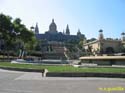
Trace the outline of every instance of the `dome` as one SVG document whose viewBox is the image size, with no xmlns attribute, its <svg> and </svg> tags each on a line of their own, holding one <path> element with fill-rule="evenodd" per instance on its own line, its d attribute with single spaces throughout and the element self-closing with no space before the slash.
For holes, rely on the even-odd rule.
<svg viewBox="0 0 125 93">
<path fill-rule="evenodd" d="M 49 31 L 55 31 L 53 32 L 57 31 L 57 27 L 54 21 L 54 19 L 52 19 L 52 22 L 49 27 Z"/>
</svg>

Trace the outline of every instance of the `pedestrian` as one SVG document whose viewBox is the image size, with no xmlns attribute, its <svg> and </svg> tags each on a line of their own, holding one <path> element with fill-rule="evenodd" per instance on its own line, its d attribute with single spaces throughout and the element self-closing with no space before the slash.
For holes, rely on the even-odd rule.
<svg viewBox="0 0 125 93">
<path fill-rule="evenodd" d="M 45 69 L 42 69 L 42 77 L 44 77 Z"/>
<path fill-rule="evenodd" d="M 46 73 L 49 71 L 46 69 L 42 69 L 42 77 L 46 77 Z"/>
</svg>

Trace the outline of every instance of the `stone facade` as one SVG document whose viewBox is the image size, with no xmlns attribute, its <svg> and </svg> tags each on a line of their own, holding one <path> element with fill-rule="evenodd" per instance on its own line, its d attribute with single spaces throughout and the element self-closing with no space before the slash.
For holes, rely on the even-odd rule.
<svg viewBox="0 0 125 93">
<path fill-rule="evenodd" d="M 124 44 L 125 44 L 124 36 L 122 33 L 122 38 L 118 40 L 119 39 L 115 40 L 117 39 L 105 39 L 102 32 L 104 31 L 101 31 L 103 30 L 99 31 L 99 38 L 97 40 L 84 44 L 83 47 L 85 48 L 86 52 L 90 52 L 94 55 L 99 54 L 111 54 L 123 52 L 121 50 Z"/>
</svg>

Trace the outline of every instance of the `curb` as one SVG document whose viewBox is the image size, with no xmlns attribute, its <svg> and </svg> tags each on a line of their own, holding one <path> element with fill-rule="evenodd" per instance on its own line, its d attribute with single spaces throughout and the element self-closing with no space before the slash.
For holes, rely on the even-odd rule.
<svg viewBox="0 0 125 93">
<path fill-rule="evenodd" d="M 42 73 L 44 69 L 38 70 L 40 69 L 29 69 L 21 68 L 17 68 L 5 67 L 0 67 L 0 69 L 8 70 L 17 71 L 30 72 L 37 72 Z"/>
<path fill-rule="evenodd" d="M 87 72 L 83 73 L 79 73 L 67 72 L 60 73 L 54 72 L 49 72 L 45 74 L 47 75 L 45 76 L 50 77 L 100 77 L 113 78 L 125 78 L 125 73 L 91 73 Z"/>
<path fill-rule="evenodd" d="M 114 78 L 125 78 L 125 73 L 96 73 L 92 72 L 94 73 L 88 72 L 82 72 L 84 73 L 80 72 L 47 72 L 46 75 L 46 77 L 99 77 Z M 4 67 L 0 67 L 0 69 L 9 70 L 16 71 L 31 72 L 44 73 L 42 72 L 46 69 L 40 69 L 42 70 L 38 69 L 32 69 L 18 68 Z"/>
</svg>

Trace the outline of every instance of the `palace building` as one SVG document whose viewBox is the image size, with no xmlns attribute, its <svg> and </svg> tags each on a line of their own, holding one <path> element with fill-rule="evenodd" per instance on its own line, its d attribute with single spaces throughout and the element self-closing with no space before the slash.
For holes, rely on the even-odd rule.
<svg viewBox="0 0 125 93">
<path fill-rule="evenodd" d="M 71 36 L 69 27 L 67 24 L 66 30 L 62 32 L 58 32 L 56 22 L 55 24 L 54 19 L 52 19 L 52 23 L 49 25 L 49 29 L 47 32 L 46 30 L 44 34 L 40 34 L 39 31 L 38 24 L 36 24 L 35 31 L 36 38 L 40 40 L 54 41 L 59 42 L 67 42 L 74 41 L 78 41 L 82 38 L 85 38 L 84 34 L 81 34 L 80 30 L 78 30 L 78 34 L 76 35 L 72 35 Z"/>
<path fill-rule="evenodd" d="M 71 35 L 70 32 L 69 25 L 67 25 L 65 30 L 62 31 L 64 32 L 60 32 L 57 30 L 57 26 L 53 18 L 52 21 L 50 25 L 49 24 L 49 29 L 47 32 L 46 30 L 44 34 L 39 33 L 39 30 L 38 25 L 37 23 L 34 29 L 34 32 L 36 37 L 39 41 L 43 41 L 38 45 L 40 46 L 40 50 L 43 54 L 44 55 L 44 59 L 68 59 L 68 57 L 66 53 L 65 54 L 66 46 L 65 48 L 66 44 L 69 45 L 69 43 L 72 44 L 72 42 L 77 43 L 82 39 L 85 39 L 85 35 L 80 32 L 80 31 L 79 29 L 76 35 Z"/>
</svg>

